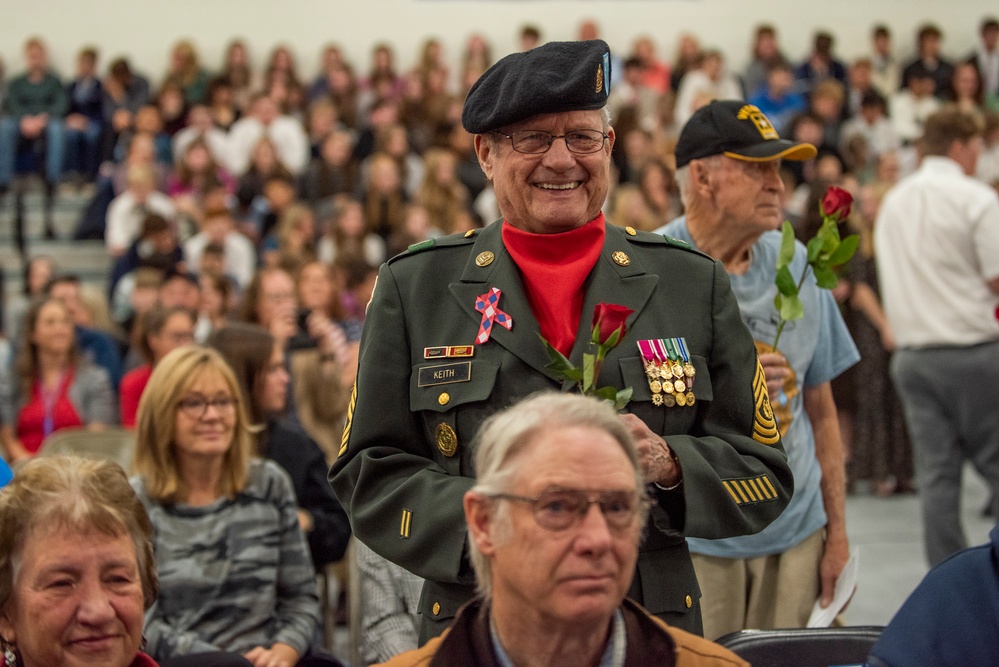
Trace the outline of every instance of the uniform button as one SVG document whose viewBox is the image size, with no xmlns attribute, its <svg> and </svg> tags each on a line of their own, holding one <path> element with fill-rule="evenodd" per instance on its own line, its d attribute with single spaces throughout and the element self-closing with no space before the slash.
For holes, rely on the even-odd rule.
<svg viewBox="0 0 999 667">
<path fill-rule="evenodd" d="M 626 233 L 630 236 L 637 236 L 637 232 L 633 227 L 629 226 L 628 225 L 625 229 Z"/>
<path fill-rule="evenodd" d="M 439 602 L 435 602 L 432 608 L 432 612 L 435 616 L 439 615 L 441 608 L 441 607 Z"/>
<path fill-rule="evenodd" d="M 691 596 L 687 595 L 685 598 L 685 604 L 688 609 L 692 607 L 693 601 Z"/>
<path fill-rule="evenodd" d="M 447 405 L 450 400 L 450 395 L 446 392 L 442 392 L 439 396 L 438 401 L 441 406 Z"/>
</svg>

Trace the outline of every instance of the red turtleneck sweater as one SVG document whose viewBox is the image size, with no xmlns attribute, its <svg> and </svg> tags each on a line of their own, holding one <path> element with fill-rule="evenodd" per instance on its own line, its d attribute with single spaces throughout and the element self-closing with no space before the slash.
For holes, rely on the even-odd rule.
<svg viewBox="0 0 999 667">
<path fill-rule="evenodd" d="M 601 253 L 605 235 L 605 221 L 602 213 L 588 223 L 570 231 L 552 234 L 536 234 L 517 229 L 504 221 L 502 231 L 504 244 L 521 272 L 528 300 L 534 314 L 540 325 L 541 334 L 554 347 L 567 356 L 571 353 L 579 326 L 584 297 L 583 285 Z"/>
</svg>

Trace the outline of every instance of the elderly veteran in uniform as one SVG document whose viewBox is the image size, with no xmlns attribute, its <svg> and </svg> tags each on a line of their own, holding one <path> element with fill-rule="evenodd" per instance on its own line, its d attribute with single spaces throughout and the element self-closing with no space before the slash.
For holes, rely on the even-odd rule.
<svg viewBox="0 0 999 667">
<path fill-rule="evenodd" d="M 757 532 L 778 516 L 792 494 L 792 482 L 751 337 L 742 322 L 722 264 L 663 237 L 609 226 L 600 211 L 607 192 L 614 132 L 604 115 L 610 54 L 604 41 L 550 43 L 503 59 L 487 71 L 470 90 L 463 111 L 463 125 L 474 135 L 479 164 L 493 184 L 504 219 L 483 229 L 419 244 L 381 267 L 361 342 L 359 369 L 339 455 L 329 476 L 359 539 L 378 553 L 427 580 L 421 602 L 423 640 L 440 633 L 474 592 L 475 576 L 469 563 L 462 496 L 475 485 L 473 436 L 487 417 L 536 391 L 573 388 L 555 378 L 540 335 L 578 365 L 587 346 L 594 307 L 602 301 L 632 309 L 622 341 L 606 357 L 597 384 L 635 390 L 624 419 L 639 447 L 646 481 L 657 502 L 651 514 L 629 595 L 672 625 L 700 633 L 699 592 L 684 535 L 714 538 Z M 672 365 L 681 373 L 684 360 L 695 381 L 691 389 L 678 377 L 665 382 Z"/>
<path fill-rule="evenodd" d="M 811 271 L 799 291 L 805 315 L 785 328 L 776 354 L 772 348 L 779 323 L 774 305 L 777 256 L 781 245 L 781 160 L 804 160 L 815 156 L 814 146 L 782 139 L 759 108 L 738 100 L 714 101 L 696 112 L 682 130 L 676 148 L 677 171 L 687 215 L 658 230 L 683 240 L 723 262 L 743 316 L 755 340 L 774 401 L 774 410 L 795 482 L 795 495 L 780 517 L 759 533 L 718 540 L 691 539 L 690 547 L 701 588 L 705 637 L 712 639 L 745 628 L 767 629 L 806 626 L 817 597 L 825 608 L 832 602 L 836 580 L 849 558 L 845 521 L 845 486 L 844 453 L 830 381 L 860 359 L 831 291 L 819 288 Z M 806 267 L 807 251 L 800 242 L 789 270 L 797 278 Z"/>
<path fill-rule="evenodd" d="M 609 405 L 593 398 L 545 391 L 493 416 L 483 425 L 476 450 L 477 485 L 463 496 L 471 557 L 481 596 L 464 606 L 446 634 L 389 661 L 387 666 L 442 665 L 581 667 L 589 665 L 707 667 L 746 666 L 743 660 L 702 638 L 668 626 L 625 597 L 635 568 L 640 537 L 648 515 L 649 504 L 642 465 L 628 428 Z"/>
</svg>

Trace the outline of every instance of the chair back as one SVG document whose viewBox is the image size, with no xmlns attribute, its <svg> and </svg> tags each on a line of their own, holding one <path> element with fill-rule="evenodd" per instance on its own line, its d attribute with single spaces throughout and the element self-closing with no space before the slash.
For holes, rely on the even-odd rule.
<svg viewBox="0 0 999 667">
<path fill-rule="evenodd" d="M 55 431 L 44 440 L 39 451 L 39 455 L 73 454 L 88 458 L 110 460 L 119 464 L 126 472 L 130 472 L 134 455 L 136 434 L 133 430 L 114 427 L 97 430 L 91 430 L 84 428 L 68 428 Z"/>
<path fill-rule="evenodd" d="M 847 627 L 813 628 L 766 630 L 746 630 L 730 633 L 715 641 L 749 662 L 755 667 L 859 667 L 864 665 L 868 654 L 884 628 L 880 626 L 851 626 Z"/>
</svg>

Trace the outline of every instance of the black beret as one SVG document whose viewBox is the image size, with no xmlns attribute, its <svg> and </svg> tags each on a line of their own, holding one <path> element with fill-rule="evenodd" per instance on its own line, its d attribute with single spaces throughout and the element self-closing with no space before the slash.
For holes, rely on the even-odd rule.
<svg viewBox="0 0 999 667">
<path fill-rule="evenodd" d="M 755 106 L 739 100 L 715 100 L 696 111 L 682 128 L 675 151 L 677 169 L 684 166 L 692 160 L 718 155 L 725 155 L 731 158 L 757 162 L 775 160 L 781 158 L 788 160 L 806 160 L 816 156 L 816 148 L 810 144 L 782 139 L 767 117 Z"/>
<path fill-rule="evenodd" d="M 551 42 L 531 50 L 508 55 L 489 68 L 472 86 L 465 101 L 462 114 L 462 124 L 467 131 L 474 134 L 489 132 L 540 114 L 582 110 L 602 109 L 606 104 L 610 86 L 610 53 L 608 45 L 602 40 L 567 42 Z"/>
</svg>

